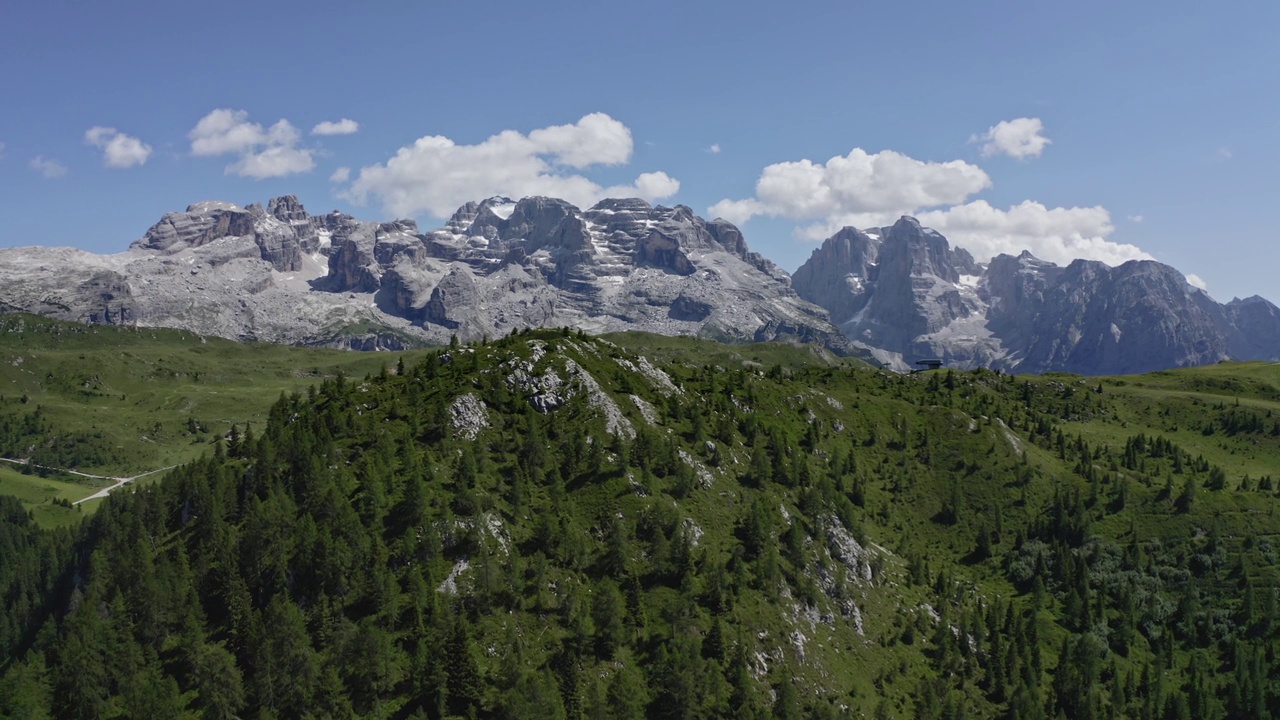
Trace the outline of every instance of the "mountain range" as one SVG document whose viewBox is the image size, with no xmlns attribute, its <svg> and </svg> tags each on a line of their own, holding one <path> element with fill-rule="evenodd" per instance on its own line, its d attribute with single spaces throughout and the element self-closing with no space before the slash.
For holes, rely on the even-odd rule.
<svg viewBox="0 0 1280 720">
<path fill-rule="evenodd" d="M 229 338 L 362 349 L 400 349 L 410 345 L 503 336 L 523 327 L 572 327 L 595 333 L 632 330 L 734 341 L 814 342 L 841 354 L 869 353 L 888 366 L 903 371 L 922 358 L 936 358 L 958 368 L 982 366 L 1027 373 L 1060 370 L 1090 374 L 1128 373 L 1217 361 L 1280 358 L 1280 309 L 1259 296 L 1220 305 L 1169 265 L 1139 260 L 1116 267 L 1082 259 L 1062 268 L 1030 256 L 1000 255 L 984 265 L 910 217 L 878 230 L 845 228 L 824 242 L 793 277 L 749 248 L 739 228 L 722 219 L 704 220 L 686 206 L 656 207 L 637 199 L 606 199 L 586 210 L 554 198 L 491 198 L 460 207 L 442 228 L 423 233 L 412 220 L 365 222 L 339 212 L 311 216 L 295 196 L 282 196 L 263 206 L 204 201 L 164 216 L 125 252 L 104 256 L 68 248 L 29 247 L 0 250 L 0 309 L 21 310 L 82 322 L 174 327 Z"/>
<path fill-rule="evenodd" d="M 443 228 L 422 234 L 413 221 L 363 222 L 338 212 L 313 217 L 292 195 L 272 199 L 266 207 L 206 201 L 164 216 L 124 253 L 103 256 L 66 248 L 20 248 L 0 251 L 0 304 L 67 320 L 176 327 L 224 337 L 310 345 L 334 345 L 363 349 L 397 349 L 414 342 L 440 343 L 500 336 L 527 327 L 570 326 L 592 332 L 642 330 L 671 335 L 696 335 L 730 341 L 785 340 L 816 343 L 841 351 L 852 349 L 819 308 L 797 297 L 785 272 L 748 249 L 739 230 L 728 222 L 702 220 L 686 207 L 653 207 L 641 200 L 605 200 L 585 211 L 561 200 L 537 197 L 514 201 L 499 197 L 462 206 Z"/>
<path fill-rule="evenodd" d="M 1150 260 L 1135 260 L 1113 267 L 1097 261 L 1075 260 L 1064 268 L 1038 259 L 1025 251 L 1016 257 L 1002 253 L 985 265 L 912 218 L 904 217 L 892 226 L 863 231 L 847 227 L 825 241 L 796 272 L 791 283 L 800 296 L 829 310 L 833 322 L 855 343 L 873 350 L 882 360 L 902 368 L 921 358 L 938 358 L 955 367 L 984 367 L 1023 372 L 1066 371 L 1093 375 L 1135 373 L 1233 360 L 1275 359 L 1280 356 L 1280 308 L 1258 296 L 1221 305 L 1170 266 Z"/>
</svg>

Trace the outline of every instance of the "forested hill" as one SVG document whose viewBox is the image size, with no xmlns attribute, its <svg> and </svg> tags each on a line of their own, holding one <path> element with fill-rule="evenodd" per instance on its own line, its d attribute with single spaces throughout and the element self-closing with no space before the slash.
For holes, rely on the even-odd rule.
<svg viewBox="0 0 1280 720">
<path fill-rule="evenodd" d="M 0 497 L 0 714 L 12 718 L 441 718 L 962 718 L 1263 718 L 1280 716 L 1277 598 L 1277 473 L 1280 469 L 1280 367 L 1229 365 L 1117 379 L 938 371 L 907 376 L 811 361 L 806 349 L 778 350 L 758 361 L 685 341 L 608 340 L 542 330 L 404 359 L 366 377 L 337 377 L 279 399 L 264 422 L 237 427 L 203 456 L 150 483 L 119 491 L 72 529 L 41 529 L 16 499 Z"/>
</svg>

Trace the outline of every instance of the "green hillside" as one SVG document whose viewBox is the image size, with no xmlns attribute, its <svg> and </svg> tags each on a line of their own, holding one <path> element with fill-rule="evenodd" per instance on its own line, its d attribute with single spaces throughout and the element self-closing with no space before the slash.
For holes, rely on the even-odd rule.
<svg viewBox="0 0 1280 720">
<path fill-rule="evenodd" d="M 357 376 L 377 371 L 387 356 L 264 344 L 245 344 L 168 329 L 85 326 L 26 315 L 0 315 L 0 424 L 0 455 L 29 457 L 49 466 L 74 468 L 97 474 L 133 474 L 196 458 L 208 450 L 215 434 L 227 432 L 232 424 L 264 421 L 271 404 L 283 393 L 298 391 L 341 372 Z"/>
<path fill-rule="evenodd" d="M 57 527 L 32 513 L 51 498 L 70 498 L 66 477 L 27 487 L 13 469 L 0 475 L 1 532 L 0 717 L 496 717 L 1261 718 L 1278 716 L 1276 505 L 1280 467 L 1280 365 L 1224 365 L 1123 378 L 1015 377 L 984 371 L 895 375 L 799 348 L 718 346 L 703 341 L 536 331 L 488 343 L 388 357 L 226 344 L 172 333 L 52 325 L 34 330 L 28 317 L 23 344 L 3 346 L 4 380 L 26 381 L 0 404 L 10 437 L 69 462 L 101 445 L 97 468 L 137 470 L 184 461 L 162 479 L 122 490 Z M 154 413 L 174 436 L 140 441 Z M 84 395 L 90 363 L 104 389 Z M 180 433 L 185 416 L 210 430 Z"/>
</svg>

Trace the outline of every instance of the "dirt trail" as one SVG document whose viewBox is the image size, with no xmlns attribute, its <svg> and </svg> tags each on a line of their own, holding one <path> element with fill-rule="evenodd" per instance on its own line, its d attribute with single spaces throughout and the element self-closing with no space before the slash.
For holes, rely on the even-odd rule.
<svg viewBox="0 0 1280 720">
<path fill-rule="evenodd" d="M 112 480 L 113 484 L 96 492 L 89 496 L 73 502 L 75 506 L 88 500 L 106 497 L 112 492 L 122 486 L 140 478 L 165 471 L 176 467 L 176 465 L 169 466 L 127 477 L 96 475 L 73 470 L 32 464 L 25 460 L 6 458 L 0 458 L 0 461 L 18 465 L 27 465 L 54 472 L 95 479 Z"/>
</svg>

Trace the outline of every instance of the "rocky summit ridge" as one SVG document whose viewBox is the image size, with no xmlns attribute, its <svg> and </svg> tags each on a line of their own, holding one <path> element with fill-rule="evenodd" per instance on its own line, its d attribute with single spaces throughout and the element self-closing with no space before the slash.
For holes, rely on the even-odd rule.
<svg viewBox="0 0 1280 720">
<path fill-rule="evenodd" d="M 443 343 L 456 336 L 463 340 L 502 336 L 517 328 L 569 326 L 595 332 L 635 330 L 736 341 L 792 341 L 817 343 L 842 353 L 853 347 L 828 321 L 827 313 L 792 291 L 789 275 L 748 248 L 740 231 L 727 221 L 701 219 L 685 206 L 656 207 L 637 199 L 608 199 L 586 210 L 554 198 L 492 198 L 463 205 L 442 228 L 422 234 L 412 220 L 367 223 L 338 212 L 311 216 L 294 196 L 282 196 L 263 206 L 204 201 L 164 216 L 125 252 L 104 256 L 67 248 L 19 248 L 0 250 L 0 309 L 23 310 L 82 322 L 174 327 L 222 337 L 364 349 L 395 349 L 416 341 Z"/>
<path fill-rule="evenodd" d="M 1077 260 L 1064 267 L 1038 259 L 1025 251 L 1017 257 L 1001 253 L 985 265 L 908 216 L 889 227 L 865 230 L 845 228 L 825 241 L 795 273 L 791 283 L 800 296 L 829 310 L 833 321 L 855 344 L 872 349 L 880 360 L 901 370 L 926 357 L 942 359 L 947 365 L 964 368 L 982 366 L 1021 372 L 1065 371 L 1094 375 L 1135 373 L 1228 360 L 1280 359 L 1280 308 L 1258 296 L 1222 304 L 1189 283 L 1178 270 L 1158 262 L 1138 259 L 1113 267 L 1097 261 Z"/>
<path fill-rule="evenodd" d="M 492 198 L 463 205 L 441 228 L 422 233 L 413 221 L 366 222 L 338 212 L 311 216 L 294 195 L 246 206 L 208 200 L 165 215 L 124 252 L 105 256 L 68 248 L 0 249 L 0 310 L 28 311 L 83 322 L 172 327 L 237 339 L 374 349 L 502 336 L 518 328 L 573 326 L 592 333 L 635 330 L 729 341 L 814 342 L 840 353 L 868 352 L 895 370 L 909 370 L 920 359 L 937 358 L 953 368 L 987 367 L 1020 372 L 1070 371 L 1085 374 L 1123 374 L 1231 360 L 1280 359 L 1280 309 L 1260 296 L 1219 304 L 1172 267 L 1153 261 L 1131 261 L 1115 267 L 1082 259 L 1061 267 L 1030 255 L 1000 255 L 985 264 L 909 216 L 884 228 L 844 228 L 826 240 L 792 276 L 748 248 L 740 230 L 724 220 L 705 220 L 684 206 L 653 206 L 640 199 L 606 199 L 585 210 L 553 197 Z"/>
</svg>

